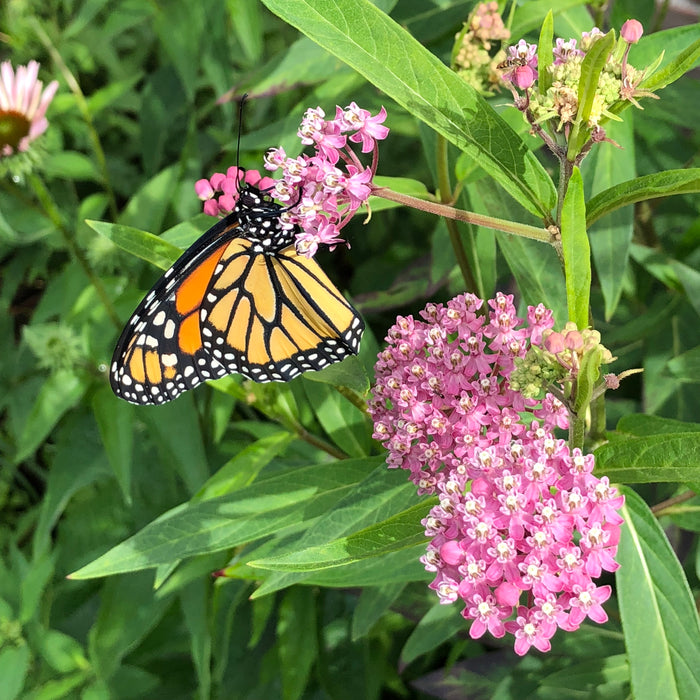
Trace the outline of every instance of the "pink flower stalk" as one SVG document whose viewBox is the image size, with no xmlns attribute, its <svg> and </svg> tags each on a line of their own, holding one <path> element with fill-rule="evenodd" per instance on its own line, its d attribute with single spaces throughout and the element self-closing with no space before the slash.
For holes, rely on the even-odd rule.
<svg viewBox="0 0 700 700">
<path fill-rule="evenodd" d="M 464 618 L 473 620 L 470 635 L 476 639 L 487 631 L 497 637 L 513 633 L 516 653 L 525 654 L 531 646 L 546 652 L 557 629 L 575 631 L 586 617 L 601 623 L 605 616 L 600 605 L 611 594 L 591 581 L 605 571 L 614 571 L 621 518 L 617 512 L 625 500 L 606 480 L 593 477 L 594 459 L 556 437 L 553 429 L 568 427 L 567 408 L 550 393 L 540 399 L 526 398 L 509 385 L 516 358 L 523 358 L 532 344 L 539 345 L 553 326 L 552 313 L 541 305 L 528 308 L 527 325 L 516 315 L 512 297 L 498 293 L 485 310 L 482 300 L 470 294 L 458 296 L 444 305 L 428 304 L 419 318 L 399 317 L 387 336 L 388 347 L 380 353 L 375 369 L 377 379 L 368 408 L 375 424 L 374 436 L 388 448 L 387 465 L 407 469 L 420 494 L 437 494 L 439 500 L 423 522 L 430 542 L 422 562 L 436 576 L 430 586 L 445 605 L 461 598 Z"/>
<path fill-rule="evenodd" d="M 324 111 L 320 107 L 307 110 L 302 121 L 298 134 L 303 145 L 314 146 L 314 155 L 302 154 L 295 158 L 288 157 L 282 147 L 270 149 L 264 158 L 264 167 L 270 171 L 281 170 L 281 179 L 263 177 L 256 171 L 245 171 L 229 168 L 226 175 L 219 173 L 195 183 L 195 191 L 204 204 L 204 212 L 213 216 L 224 216 L 232 211 L 238 196 L 239 182 L 243 179 L 285 205 L 281 217 L 288 228 L 296 228 L 296 247 L 300 254 L 312 257 L 320 245 L 327 245 L 331 250 L 338 244 L 344 242 L 339 233 L 350 220 L 360 206 L 367 203 L 372 190 L 371 182 L 376 172 L 378 161 L 378 141 L 387 137 L 389 129 L 383 125 L 387 115 L 384 107 L 376 116 L 352 103 L 344 110 L 337 106 L 335 119 L 326 120 Z M 362 153 L 372 152 L 372 163 L 365 167 L 352 148 L 351 143 L 361 144 Z"/>
<path fill-rule="evenodd" d="M 27 66 L 18 66 L 16 72 L 9 61 L 0 63 L 0 156 L 6 157 L 18 152 L 26 152 L 29 148 L 30 143 L 46 131 L 48 124 L 45 113 L 58 88 L 58 81 L 52 81 L 42 91 L 43 83 L 37 79 L 40 64 L 31 60 Z"/>
</svg>

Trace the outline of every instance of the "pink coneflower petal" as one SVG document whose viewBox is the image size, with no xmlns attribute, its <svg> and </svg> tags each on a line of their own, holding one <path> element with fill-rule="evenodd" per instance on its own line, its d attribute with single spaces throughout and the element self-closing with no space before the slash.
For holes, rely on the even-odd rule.
<svg viewBox="0 0 700 700">
<path fill-rule="evenodd" d="M 31 60 L 27 66 L 18 66 L 15 71 L 10 62 L 6 61 L 0 64 L 0 154 L 5 158 L 16 152 L 24 152 L 30 149 L 31 142 L 47 130 L 48 122 L 45 117 L 46 109 L 56 93 L 59 84 L 54 80 L 43 90 L 43 83 L 38 80 L 39 63 Z"/>
</svg>

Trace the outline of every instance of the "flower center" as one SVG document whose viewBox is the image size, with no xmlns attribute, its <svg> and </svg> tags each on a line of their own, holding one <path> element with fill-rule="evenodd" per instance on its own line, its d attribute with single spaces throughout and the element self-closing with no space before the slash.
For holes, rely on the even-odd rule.
<svg viewBox="0 0 700 700">
<path fill-rule="evenodd" d="M 17 149 L 21 140 L 29 134 L 30 122 L 23 114 L 13 111 L 0 111 L 0 151 L 4 150 L 5 146 L 10 146 L 13 151 Z"/>
</svg>

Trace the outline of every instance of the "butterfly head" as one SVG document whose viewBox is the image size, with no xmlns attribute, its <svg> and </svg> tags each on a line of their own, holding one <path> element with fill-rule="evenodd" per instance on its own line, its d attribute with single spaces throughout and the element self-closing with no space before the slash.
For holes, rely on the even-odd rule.
<svg viewBox="0 0 700 700">
<path fill-rule="evenodd" d="M 285 225 L 281 216 L 287 209 L 277 203 L 268 195 L 254 186 L 244 182 L 240 189 L 234 212 L 240 223 L 240 227 L 244 237 L 253 242 L 253 251 L 273 254 L 293 243 L 296 237 L 297 227 Z"/>
</svg>

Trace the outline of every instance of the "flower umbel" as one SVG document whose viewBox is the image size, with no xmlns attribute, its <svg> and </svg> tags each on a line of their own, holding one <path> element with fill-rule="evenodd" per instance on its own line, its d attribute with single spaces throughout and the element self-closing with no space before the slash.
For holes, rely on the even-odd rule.
<svg viewBox="0 0 700 700">
<path fill-rule="evenodd" d="M 510 31 L 504 25 L 499 12 L 498 3 L 494 1 L 478 4 L 470 15 L 462 30 L 456 36 L 455 45 L 452 52 L 452 68 L 468 83 L 484 95 L 492 95 L 499 87 L 501 62 L 505 59 L 505 53 L 500 46 L 501 42 L 510 38 Z"/>
<path fill-rule="evenodd" d="M 516 653 L 524 655 L 531 646 L 546 652 L 557 629 L 576 630 L 587 616 L 598 623 L 607 619 L 600 605 L 610 596 L 610 586 L 597 587 L 592 579 L 619 567 L 614 560 L 622 520 L 617 512 L 624 500 L 607 481 L 593 476 L 594 459 L 555 436 L 554 429 L 568 427 L 568 409 L 550 393 L 539 401 L 513 389 L 509 380 L 515 366 L 533 346 L 540 346 L 553 327 L 552 313 L 541 306 L 529 308 L 526 326 L 516 314 L 511 297 L 498 293 L 485 314 L 482 300 L 469 294 L 456 297 L 445 305 L 428 304 L 419 318 L 399 317 L 387 336 L 388 347 L 380 353 L 375 370 L 377 381 L 368 407 L 375 423 L 375 435 L 389 450 L 388 466 L 406 468 L 419 493 L 434 493 L 440 499 L 423 522 L 431 541 L 422 562 L 436 576 L 430 586 L 445 604 L 462 599 L 464 617 L 473 621 L 470 633 L 474 639 L 489 631 L 497 637 L 513 633 Z"/>
<path fill-rule="evenodd" d="M 311 258 L 321 244 L 331 247 L 343 242 L 339 232 L 351 219 L 359 207 L 366 203 L 371 193 L 371 183 L 378 165 L 378 141 L 385 139 L 389 131 L 383 124 L 387 115 L 383 106 L 375 117 L 353 102 L 345 110 L 337 106 L 335 118 L 326 121 L 324 112 L 320 107 L 307 110 L 298 132 L 302 144 L 314 147 L 314 155 L 302 154 L 295 158 L 288 157 L 282 147 L 270 149 L 265 156 L 264 167 L 270 171 L 281 170 L 281 179 L 263 177 L 256 171 L 245 171 L 230 167 L 225 176 L 218 172 L 209 179 L 199 180 L 195 186 L 196 193 L 204 202 L 204 212 L 211 215 L 224 215 L 232 211 L 238 195 L 239 183 L 242 179 L 287 206 L 281 215 L 286 225 L 300 229 L 296 238 L 297 252 Z M 370 166 L 364 166 L 351 144 L 360 144 L 362 153 L 373 153 Z"/>
<path fill-rule="evenodd" d="M 581 114 L 578 102 L 582 67 L 587 54 L 605 35 L 597 28 L 584 32 L 579 40 L 557 38 L 552 60 L 544 80 L 537 81 L 537 47 L 522 40 L 515 46 L 509 46 L 503 79 L 513 92 L 516 107 L 521 110 L 534 132 L 539 134 L 558 156 L 562 141 L 568 141 L 570 135 L 575 134 L 576 152 L 585 155 L 593 144 L 607 139 L 601 125 L 608 119 L 620 120 L 616 113 L 618 104 L 628 101 L 641 108 L 636 98 L 657 96 L 639 89 L 639 84 L 651 69 L 637 70 L 627 60 L 632 45 L 637 43 L 642 34 L 642 25 L 636 20 L 628 20 L 623 26 L 618 40 L 610 43 L 611 51 L 600 73 L 592 102 L 586 114 Z M 584 139 L 579 142 L 578 133 L 584 133 Z M 571 150 L 567 155 L 573 160 Z"/>
</svg>

